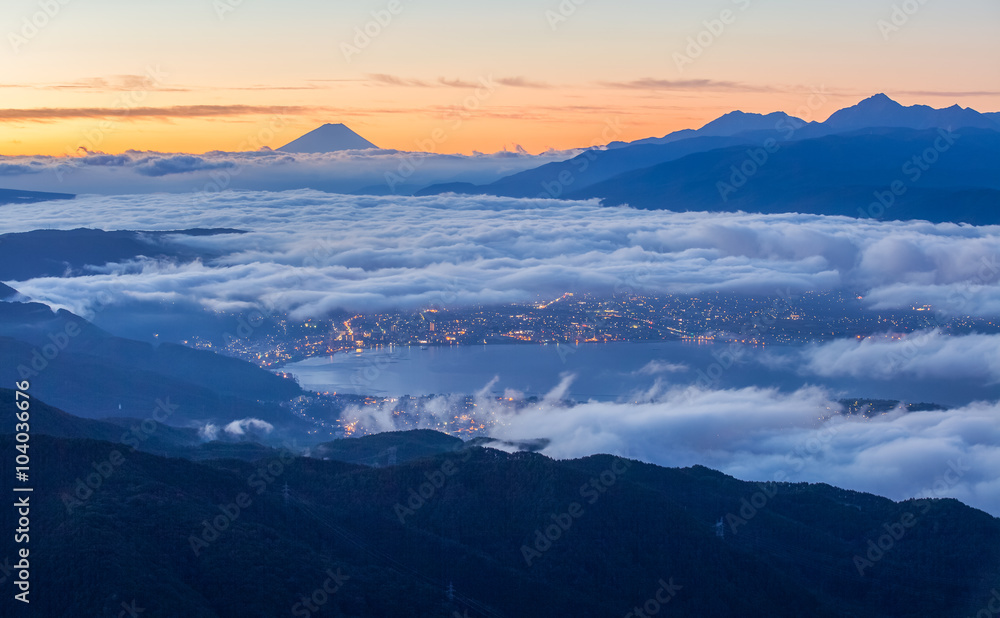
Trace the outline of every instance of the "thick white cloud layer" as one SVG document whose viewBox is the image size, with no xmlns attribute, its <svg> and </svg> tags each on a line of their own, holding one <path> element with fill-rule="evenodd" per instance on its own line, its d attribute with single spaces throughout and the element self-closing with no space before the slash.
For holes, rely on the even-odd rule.
<svg viewBox="0 0 1000 618">
<path fill-rule="evenodd" d="M 492 384 L 476 395 L 473 418 L 489 427 L 491 436 L 508 444 L 497 443 L 498 448 L 541 438 L 550 441 L 541 453 L 561 460 L 605 453 L 670 467 L 704 465 L 745 480 L 758 481 L 818 482 L 901 500 L 918 497 L 953 498 L 1000 517 L 1000 403 L 974 403 L 954 410 L 910 413 L 899 410 L 870 419 L 859 416 L 844 416 L 830 393 L 814 386 L 787 393 L 772 389 L 705 390 L 695 387 L 653 391 L 637 403 L 591 402 L 569 406 L 559 400 L 573 376 L 566 376 L 540 403 L 514 406 L 486 394 Z M 400 429 L 390 407 L 364 406 L 347 410 L 344 417 L 358 420 L 360 428 L 376 432 Z M 421 427 L 439 428 L 453 419 L 460 403 L 456 396 L 439 396 L 426 401 L 421 411 Z"/>
<path fill-rule="evenodd" d="M 619 454 L 666 466 L 705 465 L 747 480 L 781 480 L 821 482 L 898 499 L 914 497 L 951 497 L 1000 516 L 1000 480 L 995 473 L 1000 465 L 1000 404 L 976 404 L 945 412 L 892 413 L 869 420 L 836 416 L 821 420 L 837 407 L 823 392 L 812 388 L 785 395 L 770 390 L 746 389 L 737 391 L 672 391 L 656 402 L 641 404 L 590 403 L 566 409 L 529 409 L 513 417 L 495 433 L 504 440 L 549 437 L 553 442 L 543 453 L 562 459 L 596 453 Z M 962 474 L 945 476 L 955 465 Z"/>
<path fill-rule="evenodd" d="M 918 222 L 886 222 L 794 214 L 767 215 L 654 212 L 602 207 L 595 202 L 448 196 L 411 198 L 334 195 L 304 190 L 274 193 L 228 191 L 201 196 L 158 194 L 100 197 L 4 206 L 0 232 L 89 227 L 156 230 L 201 227 L 229 227 L 249 230 L 250 234 L 178 239 L 184 244 L 226 254 L 220 259 L 183 265 L 147 261 L 110 268 L 87 277 L 16 282 L 16 288 L 37 299 L 80 311 L 101 291 L 120 299 L 188 301 L 214 308 L 238 309 L 261 303 L 311 318 L 340 307 L 355 310 L 523 301 L 568 291 L 634 291 L 692 293 L 713 290 L 751 291 L 765 294 L 843 288 L 861 292 L 882 307 L 932 303 L 951 314 L 995 315 L 1000 303 L 1000 228 Z"/>
<path fill-rule="evenodd" d="M 844 288 L 858 291 L 879 306 L 935 305 L 953 314 L 995 315 L 1000 302 L 1000 228 L 914 222 L 882 222 L 834 217 L 653 212 L 601 207 L 597 203 L 476 197 L 376 198 L 294 191 L 278 193 L 224 192 L 198 197 L 163 194 L 104 197 L 4 206 L 0 232 L 87 227 L 158 230 L 201 227 L 228 227 L 249 230 L 249 234 L 180 238 L 177 242 L 223 254 L 222 258 L 182 265 L 147 261 L 109 267 L 85 277 L 14 282 L 14 287 L 34 298 L 80 311 L 106 291 L 114 298 L 187 302 L 218 308 L 241 308 L 261 304 L 311 317 L 336 308 L 367 309 L 521 301 L 573 291 L 611 292 L 624 290 L 693 293 L 708 290 L 739 290 L 763 293 Z M 500 416 L 493 435 L 504 440 L 551 439 L 545 454 L 568 458 L 607 451 L 670 466 L 703 464 L 746 479 L 769 480 L 782 473 L 790 480 L 824 482 L 901 499 L 920 495 L 949 496 L 1000 515 L 1000 403 L 972 404 L 946 412 L 895 413 L 870 420 L 839 417 L 831 394 L 812 387 L 789 393 L 763 389 L 708 391 L 654 387 L 628 404 L 591 402 L 568 408 L 560 402 L 572 378 L 567 376 L 541 403 L 512 413 L 509 407 L 490 407 L 483 389 L 481 412 Z M 839 341 L 812 347 L 791 360 L 805 375 L 890 378 L 900 374 L 944 380 L 959 377 L 995 382 L 998 376 L 997 336 L 975 335 L 951 339 L 929 331 L 902 341 Z M 641 374 L 663 379 L 685 374 L 684 367 L 652 363 Z M 207 436 L 267 430 L 243 423 L 204 431 Z M 367 411 L 373 429 L 395 428 L 386 411 Z M 441 397 L 429 406 L 445 419 L 457 402 Z M 912 355 L 902 346 L 919 344 Z"/>
<path fill-rule="evenodd" d="M 870 378 L 888 380 L 904 376 L 913 378 L 942 380 L 969 379 L 989 384 L 1000 383 L 1000 335 L 974 334 L 959 336 L 948 336 L 936 330 L 913 333 L 904 337 L 882 336 L 861 339 L 842 339 L 806 347 L 789 354 L 777 354 L 768 360 L 776 366 L 797 367 L 802 374 L 829 377 Z"/>
</svg>

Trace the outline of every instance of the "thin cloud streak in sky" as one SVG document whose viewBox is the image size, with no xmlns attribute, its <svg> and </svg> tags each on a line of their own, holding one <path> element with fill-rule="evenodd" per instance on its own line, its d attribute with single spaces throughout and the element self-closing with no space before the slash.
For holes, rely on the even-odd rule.
<svg viewBox="0 0 1000 618">
<path fill-rule="evenodd" d="M 368 80 L 376 84 L 403 87 L 432 88 L 444 86 L 458 88 L 477 88 L 483 85 L 481 81 L 467 80 L 459 78 L 450 78 L 440 77 L 435 80 L 430 80 L 400 76 L 391 74 L 368 74 Z M 522 76 L 514 76 L 514 77 L 488 78 L 501 85 L 517 88 L 528 88 L 543 89 L 553 87 L 547 83 L 530 80 Z"/>
<path fill-rule="evenodd" d="M 625 82 L 602 82 L 606 86 L 616 88 L 651 90 L 674 90 L 679 91 L 696 90 L 734 92 L 775 92 L 780 90 L 769 86 L 761 86 L 729 81 L 722 81 L 706 79 L 674 80 L 649 78 L 643 78 Z"/>
<path fill-rule="evenodd" d="M 154 119 L 239 116 L 280 114 L 285 115 L 315 113 L 317 108 L 294 106 L 212 105 L 184 105 L 158 108 L 154 107 L 76 108 L 0 109 L 0 121 L 47 121 L 78 118 L 139 118 Z"/>
</svg>

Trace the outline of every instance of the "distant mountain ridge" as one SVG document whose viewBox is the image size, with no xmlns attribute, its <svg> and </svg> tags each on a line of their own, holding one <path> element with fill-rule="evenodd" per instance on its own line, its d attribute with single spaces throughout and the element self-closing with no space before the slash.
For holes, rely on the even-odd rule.
<svg viewBox="0 0 1000 618">
<path fill-rule="evenodd" d="M 879 219 L 921 219 L 936 222 L 963 222 L 981 226 L 1000 222 L 1000 132 L 978 129 L 963 129 L 941 153 L 933 145 L 947 144 L 939 130 L 875 129 L 786 143 L 768 153 L 761 145 L 732 147 L 694 154 L 677 160 L 628 172 L 565 195 L 566 200 L 600 198 L 606 207 L 627 204 L 635 208 L 683 211 L 787 213 L 791 212 Z M 936 158 L 932 165 L 922 159 L 929 150 Z M 889 189 L 897 185 L 899 195 Z"/>
<path fill-rule="evenodd" d="M 43 201 L 73 199 L 76 197 L 74 194 L 17 190 L 0 188 L 0 205 L 16 203 L 31 203 Z"/>
<path fill-rule="evenodd" d="M 783 112 L 774 112 L 767 114 L 750 113 L 738 110 L 728 113 L 708 123 L 699 129 L 688 129 L 677 131 L 660 138 L 647 138 L 629 142 L 614 142 L 608 145 L 608 149 L 644 144 L 664 144 L 694 137 L 731 137 L 752 132 L 770 132 L 786 130 L 792 127 L 797 129 L 808 124 L 803 120 Z"/>
<path fill-rule="evenodd" d="M 417 196 L 437 194 L 443 192 L 471 194 L 485 194 L 522 198 L 540 197 L 545 198 L 559 198 L 573 191 L 579 191 L 589 186 L 637 168 L 672 161 L 694 153 L 751 143 L 748 139 L 739 137 L 700 136 L 691 138 L 664 142 L 645 142 L 627 148 L 604 150 L 592 150 L 569 160 L 549 163 L 536 168 L 506 177 L 488 185 L 475 185 L 468 183 L 453 183 L 433 186 L 417 192 Z"/>
<path fill-rule="evenodd" d="M 429 186 L 416 195 L 451 193 L 566 199 L 600 199 L 606 207 L 625 204 L 636 208 L 731 212 L 738 210 L 769 213 L 799 212 L 819 214 L 991 224 L 1000 223 L 1000 194 L 997 142 L 1000 137 L 1000 113 L 985 114 L 957 106 L 941 109 L 920 105 L 905 107 L 881 93 L 835 113 L 825 122 L 808 122 L 781 112 L 764 115 L 737 111 L 725 115 L 696 130 L 679 131 L 663 137 L 609 145 L 606 150 L 590 150 L 571 159 L 514 174 L 487 185 L 451 184 Z M 900 194 L 884 193 L 895 185 Z"/>
<path fill-rule="evenodd" d="M 920 130 L 934 128 L 956 129 L 966 127 L 1000 130 L 1000 112 L 981 113 L 971 108 L 963 108 L 957 105 L 939 109 L 924 105 L 903 106 L 883 93 L 879 93 L 861 101 L 855 105 L 836 111 L 824 122 L 808 121 L 780 112 L 773 112 L 769 114 L 747 113 L 739 110 L 727 113 L 696 130 L 688 129 L 675 132 L 659 138 L 647 138 L 629 142 L 613 142 L 608 148 L 651 143 L 668 143 L 697 136 L 733 136 L 760 131 L 785 132 L 793 126 L 798 139 L 810 138 L 871 128 L 906 128 Z"/>
<path fill-rule="evenodd" d="M 89 267 L 99 267 L 109 263 L 126 261 L 140 256 L 166 258 L 182 262 L 214 256 L 210 253 L 193 250 L 182 245 L 170 242 L 170 236 L 201 236 L 227 234 L 244 234 L 243 230 L 227 229 L 198 229 L 167 231 L 109 231 L 87 228 L 69 230 L 56 230 L 46 229 L 0 235 L 0 280 L 26 280 L 44 276 L 58 277 L 70 272 L 79 274 Z"/>
<path fill-rule="evenodd" d="M 277 149 L 278 151 L 290 153 L 324 153 L 348 150 L 356 150 L 377 149 L 377 146 L 359 135 L 344 124 L 328 124 L 321 126 Z"/>
<path fill-rule="evenodd" d="M 1000 130 L 1000 124 L 997 120 L 970 108 L 963 108 L 957 105 L 941 109 L 936 109 L 925 105 L 903 106 L 884 94 L 878 94 L 860 102 L 856 105 L 837 111 L 821 124 L 827 131 L 839 133 L 869 128 L 905 128 L 921 130 L 937 128 L 956 130 L 960 128 L 976 128 Z"/>
</svg>

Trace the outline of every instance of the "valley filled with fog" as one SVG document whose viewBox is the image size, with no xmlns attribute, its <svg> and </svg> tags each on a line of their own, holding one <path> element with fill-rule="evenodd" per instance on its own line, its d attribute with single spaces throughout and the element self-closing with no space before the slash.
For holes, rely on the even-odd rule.
<svg viewBox="0 0 1000 618">
<path fill-rule="evenodd" d="M 259 321 L 243 333 L 237 320 L 308 322 L 339 312 L 360 315 L 396 311 L 499 306 L 509 303 L 545 308 L 553 299 L 626 297 L 649 300 L 665 294 L 694 297 L 711 292 L 776 299 L 794 314 L 796 298 L 830 292 L 858 296 L 855 310 L 878 315 L 902 311 L 921 318 L 896 332 L 891 322 L 850 338 L 831 333 L 811 343 L 751 345 L 711 330 L 713 341 L 682 341 L 455 346 L 381 345 L 359 354 L 353 334 L 334 354 L 314 353 L 271 370 L 294 375 L 308 392 L 340 391 L 374 399 L 344 406 L 320 435 L 338 437 L 346 424 L 363 433 L 420 427 L 447 429 L 449 419 L 461 413 L 498 445 L 544 440 L 543 454 L 562 459 L 609 452 L 667 466 L 707 465 L 744 479 L 823 482 L 900 499 L 936 492 L 1000 514 L 1000 487 L 992 474 L 1000 460 L 995 416 L 1000 412 L 1000 337 L 992 320 L 1000 307 L 996 249 L 1000 244 L 1000 227 L 917 221 L 881 221 L 817 215 L 642 211 L 583 202 L 479 196 L 364 197 L 301 190 L 275 193 L 226 191 L 194 199 L 182 194 L 99 196 L 5 207 L 4 232 L 91 227 L 140 231 L 217 230 L 206 234 L 139 234 L 141 254 L 45 276 L 8 281 L 23 297 L 74 312 L 110 332 L 148 341 L 181 343 L 186 324 L 203 339 L 253 339 Z M 903 405 L 867 415 L 846 413 L 844 399 L 893 400 Z M 242 424 L 261 440 L 282 424 L 280 416 L 256 426 L 248 416 Z M 393 409 L 401 394 L 421 397 L 405 423 Z M 962 477 L 945 488 L 930 482 L 960 461 Z M 760 317 L 747 316 L 742 333 L 767 331 Z M 218 428 L 240 419 L 215 419 L 197 425 Z M 934 404 L 933 409 L 907 410 L 905 404 Z"/>
</svg>

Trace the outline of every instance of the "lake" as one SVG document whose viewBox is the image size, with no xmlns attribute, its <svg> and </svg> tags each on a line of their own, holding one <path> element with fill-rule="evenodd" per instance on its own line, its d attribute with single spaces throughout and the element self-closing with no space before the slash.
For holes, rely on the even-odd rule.
<svg viewBox="0 0 1000 618">
<path fill-rule="evenodd" d="M 337 354 L 331 357 L 316 357 L 290 364 L 281 369 L 296 376 L 304 388 L 309 390 L 387 396 L 474 393 L 488 386 L 488 392 L 501 396 L 507 388 L 538 397 L 554 389 L 566 374 L 575 376 L 565 396 L 577 400 L 628 401 L 660 380 L 665 386 L 698 384 L 715 388 L 772 387 L 789 392 L 806 385 L 825 386 L 837 396 L 888 399 L 958 405 L 981 399 L 1000 400 L 1000 385 L 986 386 L 974 380 L 938 381 L 910 377 L 892 380 L 837 378 L 799 375 L 794 363 L 775 363 L 773 359 L 794 357 L 797 346 L 756 347 L 668 341 L 660 342 L 565 345 L 500 345 L 433 347 L 406 346 Z"/>
</svg>

